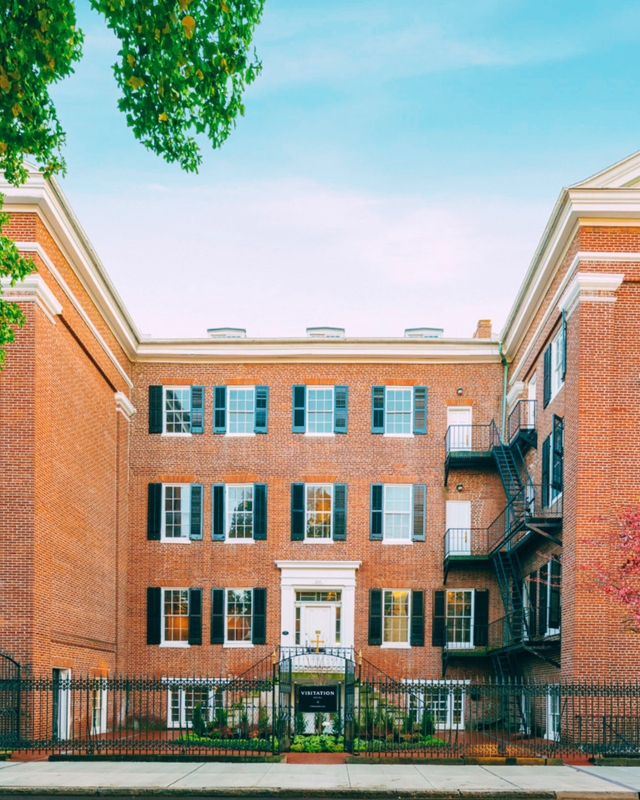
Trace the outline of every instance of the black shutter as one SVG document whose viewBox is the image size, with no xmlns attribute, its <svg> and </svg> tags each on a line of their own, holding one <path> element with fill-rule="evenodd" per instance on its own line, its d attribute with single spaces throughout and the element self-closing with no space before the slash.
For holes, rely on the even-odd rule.
<svg viewBox="0 0 640 800">
<path fill-rule="evenodd" d="M 413 434 L 426 434 L 427 430 L 427 388 L 423 386 L 415 386 L 413 390 L 414 416 L 413 429 Z"/>
<path fill-rule="evenodd" d="M 212 486 L 212 540 L 217 541 L 225 541 L 225 484 L 216 484 Z"/>
<path fill-rule="evenodd" d="M 161 434 L 163 431 L 163 386 L 149 386 L 149 434 Z"/>
<path fill-rule="evenodd" d="M 543 441 L 542 450 L 541 479 L 541 505 L 543 509 L 549 506 L 550 498 L 549 499 L 550 491 L 549 469 L 551 437 L 549 436 Z"/>
<path fill-rule="evenodd" d="M 305 537 L 305 485 L 302 483 L 291 484 L 291 541 L 303 541 Z"/>
<path fill-rule="evenodd" d="M 211 623 L 210 640 L 211 644 L 224 644 L 225 637 L 224 634 L 224 615 L 225 589 L 212 589 L 211 610 Z"/>
<path fill-rule="evenodd" d="M 266 540 L 267 536 L 267 484 L 254 484 L 253 513 L 253 536 L 254 540 Z"/>
<path fill-rule="evenodd" d="M 529 616 L 527 623 L 527 631 L 530 637 L 534 638 L 537 634 L 537 622 L 538 600 L 538 574 L 536 570 L 529 575 L 527 583 L 529 598 L 528 597 L 529 606 L 528 610 Z"/>
<path fill-rule="evenodd" d="M 539 571 L 539 586 L 538 621 L 538 636 L 544 636 L 547 631 L 547 618 L 548 612 L 547 603 L 548 581 L 548 564 L 544 564 Z"/>
<path fill-rule="evenodd" d="M 192 484 L 190 487 L 190 539 L 195 540 L 202 540 L 203 497 L 203 486 L 198 484 Z"/>
<path fill-rule="evenodd" d="M 150 483 L 148 487 L 147 531 L 147 540 L 161 540 L 162 500 L 162 484 Z"/>
<path fill-rule="evenodd" d="M 204 433 L 204 386 L 191 386 L 191 434 L 200 434 Z"/>
<path fill-rule="evenodd" d="M 549 607 L 549 628 L 554 629 L 559 629 L 561 622 L 561 563 L 557 558 L 551 559 L 550 572 Z"/>
<path fill-rule="evenodd" d="M 147 645 L 157 645 L 161 644 L 162 606 L 162 589 L 147 587 Z"/>
<path fill-rule="evenodd" d="M 292 391 L 292 431 L 295 433 L 304 433 L 306 429 L 306 387 L 303 385 L 294 385 Z"/>
<path fill-rule="evenodd" d="M 268 386 L 255 386 L 255 412 L 254 433 L 266 434 L 268 431 Z"/>
<path fill-rule="evenodd" d="M 384 433 L 384 416 L 385 394 L 385 386 L 374 386 L 372 389 L 372 433 L 380 434 Z"/>
<path fill-rule="evenodd" d="M 214 389 L 214 400 L 213 429 L 215 434 L 222 434 L 226 433 L 226 412 L 227 390 L 227 386 L 216 386 Z"/>
<path fill-rule="evenodd" d="M 446 640 L 446 628 L 445 605 L 445 592 L 441 590 L 434 591 L 433 605 L 432 628 L 432 646 L 437 647 L 444 647 Z"/>
<path fill-rule="evenodd" d="M 413 485 L 413 541 L 425 541 L 426 499 L 426 485 Z"/>
<path fill-rule="evenodd" d="M 334 391 L 334 432 L 337 434 L 346 434 L 348 429 L 348 386 L 335 386 Z"/>
<path fill-rule="evenodd" d="M 543 407 L 546 407 L 550 401 L 551 397 L 551 364 L 552 348 L 550 344 L 546 349 L 544 353 L 543 394 Z"/>
<path fill-rule="evenodd" d="M 553 414 L 553 454 L 552 459 L 551 482 L 552 488 L 558 492 L 563 491 L 563 467 L 564 445 L 564 419 Z"/>
<path fill-rule="evenodd" d="M 473 641 L 474 647 L 487 647 L 488 641 L 489 607 L 489 590 L 476 590 L 474 594 L 474 634 Z"/>
<path fill-rule="evenodd" d="M 566 377 L 567 361 L 567 322 L 566 311 L 562 310 L 562 336 L 561 361 L 561 372 L 563 383 Z"/>
<path fill-rule="evenodd" d="M 188 629 L 188 643 L 191 645 L 202 645 L 202 589 L 189 589 L 189 606 Z"/>
<path fill-rule="evenodd" d="M 370 540 L 383 540 L 383 484 L 372 484 L 370 490 L 371 503 L 370 508 Z"/>
<path fill-rule="evenodd" d="M 253 595 L 252 624 L 252 643 L 255 645 L 262 645 L 266 644 L 266 588 L 253 588 Z"/>
<path fill-rule="evenodd" d="M 424 647 L 424 591 L 412 591 L 411 596 L 410 646 L 415 647 Z"/>
<path fill-rule="evenodd" d="M 345 541 L 347 537 L 347 488 L 346 484 L 334 484 L 333 501 L 333 541 Z"/>
<path fill-rule="evenodd" d="M 382 590 L 376 589 L 371 589 L 369 601 L 369 621 L 368 644 L 372 646 L 378 646 L 382 644 Z"/>
</svg>

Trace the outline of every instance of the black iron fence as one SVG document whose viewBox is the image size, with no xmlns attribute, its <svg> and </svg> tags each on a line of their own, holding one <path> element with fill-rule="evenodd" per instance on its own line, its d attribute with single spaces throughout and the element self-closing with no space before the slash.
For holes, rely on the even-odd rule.
<svg viewBox="0 0 640 800">
<path fill-rule="evenodd" d="M 454 457 L 462 458 L 471 454 L 488 454 L 492 453 L 492 448 L 500 444 L 500 436 L 494 421 L 488 424 L 478 424 L 452 425 L 448 426 L 445 436 L 445 453 L 447 458 Z"/>
</svg>

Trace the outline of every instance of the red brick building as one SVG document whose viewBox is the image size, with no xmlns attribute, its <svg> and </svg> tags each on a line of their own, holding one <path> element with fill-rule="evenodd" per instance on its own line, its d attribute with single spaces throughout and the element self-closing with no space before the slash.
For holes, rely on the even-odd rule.
<svg viewBox="0 0 640 800">
<path fill-rule="evenodd" d="M 586 567 L 608 558 L 619 511 L 638 502 L 640 427 L 637 422 L 637 395 L 640 390 L 640 154 L 562 192 L 501 335 L 481 320 L 472 339 L 449 339 L 433 329 L 410 330 L 394 339 L 353 339 L 338 329 L 311 329 L 305 338 L 253 340 L 240 330 L 213 330 L 199 340 L 153 340 L 141 337 L 58 187 L 34 172 L 22 189 L 3 187 L 11 235 L 35 262 L 38 272 L 3 294 L 21 304 L 27 316 L 0 374 L 0 610 L 0 646 L 36 674 L 236 675 L 280 646 L 312 653 L 354 648 L 391 676 L 426 679 L 537 675 L 571 678 L 636 678 L 640 640 L 627 632 L 622 611 L 596 588 Z"/>
</svg>

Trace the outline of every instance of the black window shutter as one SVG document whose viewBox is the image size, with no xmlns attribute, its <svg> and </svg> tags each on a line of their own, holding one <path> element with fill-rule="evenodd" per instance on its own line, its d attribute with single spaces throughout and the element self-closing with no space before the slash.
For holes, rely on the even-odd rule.
<svg viewBox="0 0 640 800">
<path fill-rule="evenodd" d="M 204 386 L 191 386 L 191 434 L 204 434 Z"/>
<path fill-rule="evenodd" d="M 150 483 L 148 487 L 147 531 L 147 540 L 161 540 L 162 500 L 162 484 Z"/>
<path fill-rule="evenodd" d="M 216 386 L 214 389 L 214 412 L 213 429 L 215 434 L 222 434 L 226 433 L 226 415 L 227 393 L 227 386 Z"/>
<path fill-rule="evenodd" d="M 225 488 L 224 484 L 216 484 L 212 486 L 212 540 L 217 541 L 224 541 L 226 532 L 225 529 Z"/>
<path fill-rule="evenodd" d="M 474 594 L 474 618 L 473 622 L 474 628 L 474 647 L 487 647 L 488 643 L 489 603 L 489 590 L 476 590 Z"/>
<path fill-rule="evenodd" d="M 192 484 L 190 488 L 190 539 L 195 540 L 202 540 L 203 501 L 203 486 L 198 484 Z"/>
<path fill-rule="evenodd" d="M 561 363 L 562 369 L 561 373 L 563 383 L 566 377 L 567 361 L 567 322 L 566 311 L 562 310 L 562 336 Z"/>
<path fill-rule="evenodd" d="M 446 628 L 445 605 L 445 592 L 441 590 L 434 591 L 432 625 L 432 646 L 437 647 L 444 647 L 446 640 Z"/>
<path fill-rule="evenodd" d="M 538 595 L 539 599 L 538 610 L 538 636 L 544 636 L 547 631 L 547 618 L 548 612 L 547 603 L 548 581 L 548 564 L 544 564 L 539 571 L 539 591 Z"/>
<path fill-rule="evenodd" d="M 383 484 L 372 484 L 370 490 L 371 503 L 370 506 L 370 540 L 383 540 Z"/>
<path fill-rule="evenodd" d="M 564 419 L 555 415 L 553 417 L 553 451 L 552 464 L 551 485 L 554 490 L 561 492 L 563 488 L 563 467 L 564 445 Z"/>
<path fill-rule="evenodd" d="M 255 408 L 254 433 L 266 434 L 268 431 L 268 394 L 269 390 L 267 386 L 255 386 Z"/>
<path fill-rule="evenodd" d="M 385 386 L 372 386 L 372 433 L 379 434 L 384 434 L 384 417 L 385 395 Z"/>
<path fill-rule="evenodd" d="M 253 536 L 254 540 L 266 540 L 267 536 L 267 484 L 254 484 L 253 513 Z"/>
<path fill-rule="evenodd" d="M 527 621 L 527 631 L 530 637 L 535 637 L 537 634 L 537 621 L 538 599 L 538 575 L 537 571 L 530 573 L 527 583 L 529 595 L 528 601 L 529 605 L 528 614 L 529 612 L 529 618 Z"/>
<path fill-rule="evenodd" d="M 189 607 L 188 630 L 188 643 L 191 645 L 202 645 L 202 589 L 189 589 Z"/>
<path fill-rule="evenodd" d="M 294 385 L 292 391 L 292 431 L 295 433 L 304 433 L 306 429 L 306 387 L 303 385 Z"/>
<path fill-rule="evenodd" d="M 334 432 L 337 434 L 346 434 L 348 429 L 348 386 L 336 386 L 334 389 Z"/>
<path fill-rule="evenodd" d="M 544 508 L 548 507 L 550 502 L 549 493 L 550 488 L 549 471 L 551 436 L 548 436 L 543 442 L 542 449 L 541 480 L 541 506 Z"/>
<path fill-rule="evenodd" d="M 334 484 L 333 503 L 333 541 L 345 541 L 347 537 L 347 484 Z"/>
<path fill-rule="evenodd" d="M 291 541 L 303 541 L 305 537 L 305 485 L 302 483 L 293 483 L 291 486 Z"/>
<path fill-rule="evenodd" d="M 426 485 L 413 485 L 413 541 L 425 541 L 426 501 Z"/>
<path fill-rule="evenodd" d="M 261 645 L 266 644 L 266 602 L 267 588 L 253 588 L 252 633 L 252 643 L 255 645 Z"/>
<path fill-rule="evenodd" d="M 413 647 L 424 647 L 424 591 L 412 591 L 411 598 L 410 645 Z"/>
<path fill-rule="evenodd" d="M 149 434 L 161 434 L 163 431 L 163 386 L 149 386 Z"/>
<path fill-rule="evenodd" d="M 382 590 L 378 589 L 371 589 L 369 601 L 369 621 L 368 644 L 372 646 L 378 646 L 382 644 Z"/>
<path fill-rule="evenodd" d="M 552 349 L 550 344 L 544 352 L 544 361 L 543 384 L 543 407 L 546 407 L 550 401 L 551 397 L 551 361 Z"/>
<path fill-rule="evenodd" d="M 211 610 L 211 619 L 210 644 L 224 644 L 225 639 L 224 624 L 225 612 L 224 614 L 225 593 L 225 589 L 212 589 Z"/>
<path fill-rule="evenodd" d="M 427 430 L 427 388 L 423 386 L 415 386 L 413 392 L 414 417 L 413 434 L 426 434 Z"/>
<path fill-rule="evenodd" d="M 551 559 L 550 571 L 549 608 L 549 628 L 556 629 L 560 628 L 561 620 L 561 563 L 557 558 Z"/>
<path fill-rule="evenodd" d="M 162 588 L 148 587 L 147 590 L 147 645 L 157 645 L 161 644 L 162 606 Z"/>
</svg>

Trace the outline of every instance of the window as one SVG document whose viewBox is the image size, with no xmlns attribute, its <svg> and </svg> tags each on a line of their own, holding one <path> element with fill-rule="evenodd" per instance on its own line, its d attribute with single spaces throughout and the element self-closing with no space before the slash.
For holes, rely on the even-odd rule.
<svg viewBox="0 0 640 800">
<path fill-rule="evenodd" d="M 447 645 L 448 649 L 465 649 L 474 647 L 473 632 L 473 590 L 455 590 L 446 592 L 446 601 Z"/>
<path fill-rule="evenodd" d="M 560 329 L 546 349 L 544 353 L 543 365 L 544 369 L 543 400 L 544 408 L 555 397 L 562 387 L 564 383 L 566 368 L 566 321 L 564 315 Z"/>
<path fill-rule="evenodd" d="M 524 602 L 526 617 L 526 633 L 529 638 L 558 636 L 560 632 L 561 622 L 561 563 L 558 557 L 553 557 L 536 570 L 530 573 L 525 582 Z"/>
<path fill-rule="evenodd" d="M 426 433 L 427 405 L 427 391 L 426 387 L 417 386 L 413 387 L 376 386 L 372 388 L 372 432 L 392 436 L 409 436 Z"/>
<path fill-rule="evenodd" d="M 412 431 L 412 390 L 407 388 L 386 388 L 386 395 L 385 424 L 385 433 L 388 435 L 409 435 Z"/>
<path fill-rule="evenodd" d="M 227 589 L 226 614 L 226 643 L 252 643 L 252 591 L 249 589 Z"/>
<path fill-rule="evenodd" d="M 153 385 L 149 387 L 149 424 L 148 433 L 153 434 L 162 434 L 172 436 L 184 436 L 192 434 L 202 434 L 204 430 L 204 386 L 185 386 L 181 387 Z"/>
<path fill-rule="evenodd" d="M 548 507 L 558 500 L 563 491 L 564 455 L 564 419 L 553 414 L 552 433 L 543 441 L 541 470 L 542 490 L 542 507 Z"/>
<path fill-rule="evenodd" d="M 211 721 L 214 696 L 214 690 L 206 686 L 186 686 L 181 683 L 168 689 L 168 728 L 189 728 L 193 727 L 194 712 L 199 715 L 201 720 L 206 723 Z"/>
<path fill-rule="evenodd" d="M 161 540 L 165 542 L 185 542 L 202 539 L 203 486 L 199 484 L 148 484 L 147 540 Z"/>
<path fill-rule="evenodd" d="M 190 387 L 164 387 L 164 433 L 169 434 L 191 434 L 191 392 Z"/>
<path fill-rule="evenodd" d="M 255 393 L 253 387 L 228 387 L 228 394 L 229 411 L 228 430 L 229 435 L 253 435 L 255 424 Z"/>
<path fill-rule="evenodd" d="M 334 392 L 333 387 L 326 388 L 308 387 L 307 390 L 308 402 L 307 425 L 307 433 L 312 434 L 333 434 Z"/>
<path fill-rule="evenodd" d="M 409 646 L 409 612 L 410 592 L 405 590 L 385 590 L 383 608 L 383 645 L 392 646 Z"/>
<path fill-rule="evenodd" d="M 97 685 L 91 688 L 91 735 L 106 733 L 107 729 L 107 681 L 100 680 Z"/>
<path fill-rule="evenodd" d="M 253 499 L 254 487 L 252 483 L 248 485 L 227 485 L 227 504 L 226 536 L 228 540 L 242 541 L 253 541 Z"/>
<path fill-rule="evenodd" d="M 332 540 L 332 516 L 333 484 L 321 485 L 305 484 L 306 496 L 306 519 L 305 540 L 312 540 L 325 539 Z"/>
<path fill-rule="evenodd" d="M 458 685 L 449 685 L 439 686 L 435 683 L 432 688 L 424 693 L 424 712 L 432 715 L 436 729 L 443 730 L 462 730 L 464 726 L 464 707 L 465 691 L 463 687 Z"/>
<path fill-rule="evenodd" d="M 190 532 L 190 485 L 173 485 L 163 484 L 163 515 L 161 536 L 162 540 L 173 540 L 180 539 L 189 542 Z"/>
<path fill-rule="evenodd" d="M 189 591 L 185 589 L 163 589 L 163 615 L 162 644 L 187 645 L 189 636 Z"/>
<path fill-rule="evenodd" d="M 331 436 L 335 434 L 346 434 L 348 419 L 348 386 L 309 386 L 299 385 L 293 387 L 293 420 L 292 429 L 294 433 L 305 433 L 311 436 Z"/>
<path fill-rule="evenodd" d="M 268 386 L 215 386 L 213 390 L 213 429 L 215 434 L 226 434 L 230 436 L 252 436 L 256 434 L 266 434 L 268 429 Z"/>
<path fill-rule="evenodd" d="M 244 543 L 267 539 L 267 484 L 214 484 L 212 488 L 212 540 L 225 542 Z"/>
<path fill-rule="evenodd" d="M 422 485 L 382 484 L 371 484 L 371 495 L 370 539 L 383 541 L 389 544 L 402 544 L 425 540 L 426 496 L 426 487 Z"/>
<path fill-rule="evenodd" d="M 559 689 L 552 687 L 547 691 L 546 702 L 546 726 L 544 738 L 553 741 L 560 741 L 560 727 L 561 719 L 560 698 Z"/>
<path fill-rule="evenodd" d="M 383 536 L 384 540 L 399 541 L 411 541 L 412 492 L 412 487 L 405 485 L 384 485 L 384 517 Z"/>
</svg>

